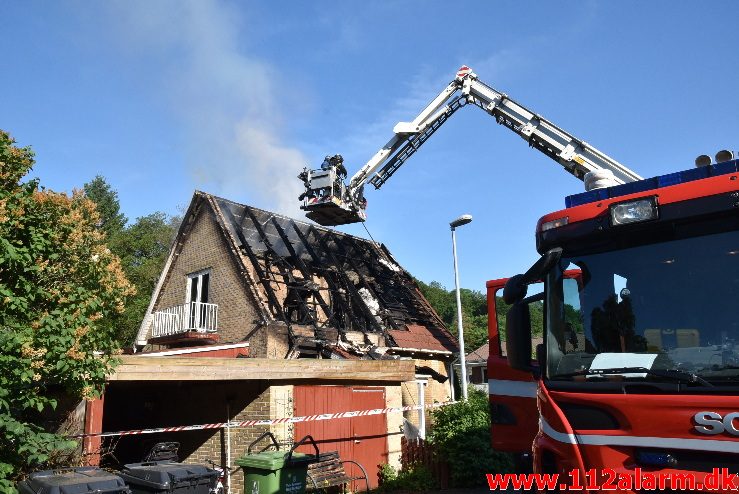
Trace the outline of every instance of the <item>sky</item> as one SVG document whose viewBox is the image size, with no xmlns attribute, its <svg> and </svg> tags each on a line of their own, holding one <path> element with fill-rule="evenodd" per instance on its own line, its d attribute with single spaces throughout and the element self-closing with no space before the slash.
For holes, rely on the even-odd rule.
<svg viewBox="0 0 739 494">
<path fill-rule="evenodd" d="M 342 154 L 351 176 L 390 139 L 395 122 L 409 121 L 452 80 L 461 64 L 470 65 L 480 79 L 646 177 L 692 168 L 696 156 L 739 147 L 738 57 L 736 27 L 738 2 L 638 1 L 376 1 L 334 0 L 269 2 L 200 0 L 114 1 L 0 1 L 4 47 L 0 78 L 0 127 L 36 151 L 37 164 L 32 173 L 50 190 L 71 191 L 101 174 L 119 194 L 122 210 L 130 220 L 159 210 L 173 215 L 185 210 L 195 189 L 303 219 L 297 200 L 303 186 L 296 177 L 303 167 L 318 168 L 325 155 Z M 369 190 L 366 228 L 375 240 L 385 243 L 401 264 L 418 279 L 454 287 L 449 221 L 467 212 L 474 221 L 457 231 L 461 286 L 484 291 L 486 281 L 525 271 L 537 258 L 533 233 L 539 216 L 564 208 L 564 196 L 584 191 L 583 184 L 479 109 L 470 106 L 456 113 L 379 191 Z M 338 229 L 367 238 L 362 224 Z"/>
</svg>

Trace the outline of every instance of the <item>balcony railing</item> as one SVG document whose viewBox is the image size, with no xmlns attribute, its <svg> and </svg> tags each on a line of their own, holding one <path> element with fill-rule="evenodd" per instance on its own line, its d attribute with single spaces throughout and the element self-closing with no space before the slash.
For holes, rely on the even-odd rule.
<svg viewBox="0 0 739 494">
<path fill-rule="evenodd" d="M 194 331 L 202 333 L 214 333 L 217 331 L 218 319 L 218 308 L 217 304 L 213 304 L 197 302 L 189 303 L 165 309 L 154 313 L 152 332 L 154 338 L 179 334 Z"/>
</svg>

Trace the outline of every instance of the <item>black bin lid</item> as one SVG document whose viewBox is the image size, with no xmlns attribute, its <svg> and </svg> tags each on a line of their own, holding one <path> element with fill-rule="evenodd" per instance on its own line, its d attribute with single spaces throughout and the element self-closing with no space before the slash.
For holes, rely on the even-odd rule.
<svg viewBox="0 0 739 494">
<path fill-rule="evenodd" d="M 120 475 L 125 481 L 131 485 L 146 486 L 161 490 L 169 490 L 183 483 L 197 483 L 215 481 L 218 475 L 217 471 L 201 465 L 196 465 L 167 461 L 159 461 L 157 462 L 149 462 L 126 464 Z"/>
<path fill-rule="evenodd" d="M 27 480 L 18 484 L 18 489 L 21 494 L 29 493 L 42 494 L 86 494 L 94 491 L 114 493 L 129 493 L 128 489 L 121 477 L 96 467 L 81 467 L 68 469 L 40 471 L 32 473 Z"/>
</svg>

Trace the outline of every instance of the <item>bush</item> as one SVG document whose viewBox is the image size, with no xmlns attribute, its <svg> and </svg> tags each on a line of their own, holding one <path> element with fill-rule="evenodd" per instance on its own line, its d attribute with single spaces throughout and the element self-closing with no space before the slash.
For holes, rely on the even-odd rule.
<svg viewBox="0 0 739 494">
<path fill-rule="evenodd" d="M 449 464 L 451 485 L 459 487 L 486 485 L 485 473 L 509 472 L 514 470 L 511 455 L 494 451 L 491 446 L 489 403 L 487 394 L 470 389 L 468 401 L 460 402 L 437 409 L 432 412 L 434 423 L 427 440 L 435 446 L 436 452 Z"/>
<path fill-rule="evenodd" d="M 377 492 L 395 492 L 395 491 L 420 493 L 427 492 L 438 487 L 432 474 L 424 465 L 415 465 L 399 472 L 394 469 L 391 465 L 384 464 L 380 465 L 379 480 L 380 480 Z"/>
<path fill-rule="evenodd" d="M 126 298 L 133 294 L 133 288 L 125 277 L 118 258 L 106 247 L 104 235 L 96 229 L 99 217 L 93 203 L 77 192 L 70 196 L 43 189 L 37 180 L 26 177 L 34 163 L 33 152 L 28 148 L 19 148 L 7 132 L 0 132 L 0 492 L 14 491 L 13 483 L 31 471 L 44 468 L 76 448 L 78 444 L 46 429 L 46 421 L 57 409 L 57 397 L 66 395 L 72 400 L 90 399 L 99 396 L 115 361 L 116 344 L 113 338 L 114 328 L 103 324 L 114 314 L 122 312 Z"/>
</svg>

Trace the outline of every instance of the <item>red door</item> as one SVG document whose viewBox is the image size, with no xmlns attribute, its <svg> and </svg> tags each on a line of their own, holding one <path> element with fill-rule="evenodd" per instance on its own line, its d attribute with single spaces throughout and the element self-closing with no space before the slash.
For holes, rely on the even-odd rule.
<svg viewBox="0 0 739 494">
<path fill-rule="evenodd" d="M 514 370 L 509 366 L 501 346 L 498 324 L 496 295 L 504 286 L 507 279 L 487 281 L 488 320 L 489 338 L 488 381 L 489 398 L 491 409 L 491 436 L 492 446 L 495 450 L 520 453 L 531 452 L 533 440 L 538 430 L 538 412 L 536 400 L 536 383 L 531 373 Z"/>
<path fill-rule="evenodd" d="M 509 366 L 501 345 L 498 323 L 497 310 L 497 297 L 505 285 L 507 278 L 487 282 L 488 322 L 489 335 L 488 386 L 491 411 L 491 439 L 493 448 L 500 451 L 524 453 L 531 453 L 532 444 L 539 427 L 539 414 L 536 401 L 537 383 L 534 379 L 532 373 L 515 370 Z M 581 284 L 582 275 L 580 270 L 569 270 L 564 272 L 564 277 L 575 279 Z M 541 335 L 532 337 L 532 349 L 536 350 L 537 344 L 543 344 L 544 327 L 540 327 Z M 538 282 L 529 286 L 528 296 L 532 296 L 544 287 Z M 542 313 L 542 320 L 546 317 Z M 531 290 L 535 286 L 537 290 Z"/>
<path fill-rule="evenodd" d="M 353 439 L 353 460 L 361 464 L 367 471 L 371 488 L 377 487 L 378 481 L 378 465 L 387 463 L 388 459 L 387 434 L 387 422 L 385 414 L 378 414 L 350 419 Z M 352 387 L 352 410 L 364 410 L 385 408 L 385 388 L 357 387 Z M 355 475 L 360 475 L 357 466 L 347 465 L 347 472 L 353 471 Z M 357 484 L 357 488 L 365 488 Z"/>
<path fill-rule="evenodd" d="M 367 472 L 371 489 L 378 486 L 378 464 L 387 463 L 388 456 L 387 437 L 387 423 L 385 414 L 367 416 L 296 423 L 294 433 L 295 440 L 301 439 L 306 435 L 310 434 L 318 444 L 320 451 L 338 451 L 342 460 L 351 460 L 360 463 Z M 294 416 L 314 415 L 339 412 L 385 408 L 385 389 L 380 387 L 319 386 L 294 386 Z M 361 475 L 359 468 L 351 464 L 346 464 L 345 469 L 350 476 Z M 365 490 L 365 484 L 361 481 L 350 487 L 354 490 Z M 298 448 L 300 452 L 313 453 L 312 446 Z"/>
<path fill-rule="evenodd" d="M 294 416 L 301 416 L 316 415 L 346 411 L 350 411 L 351 395 L 350 388 L 339 386 L 294 386 Z M 317 442 L 320 451 L 338 451 L 341 459 L 351 459 L 353 452 L 353 445 L 351 441 L 351 425 L 349 419 L 340 419 L 296 423 L 293 435 L 295 442 L 310 434 Z M 306 453 L 314 453 L 312 447 L 302 447 L 297 450 Z"/>
</svg>

